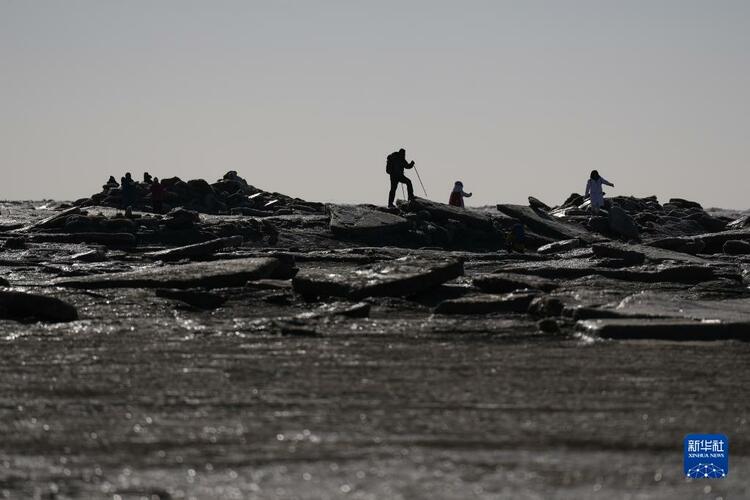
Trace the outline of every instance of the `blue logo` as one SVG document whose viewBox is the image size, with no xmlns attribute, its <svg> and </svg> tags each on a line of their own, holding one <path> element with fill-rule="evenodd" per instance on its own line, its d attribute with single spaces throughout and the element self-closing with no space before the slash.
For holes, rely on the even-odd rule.
<svg viewBox="0 0 750 500">
<path fill-rule="evenodd" d="M 687 477 L 697 479 L 718 479 L 726 477 L 729 471 L 729 445 L 728 438 L 722 434 L 690 434 L 684 437 L 684 473 Z"/>
</svg>

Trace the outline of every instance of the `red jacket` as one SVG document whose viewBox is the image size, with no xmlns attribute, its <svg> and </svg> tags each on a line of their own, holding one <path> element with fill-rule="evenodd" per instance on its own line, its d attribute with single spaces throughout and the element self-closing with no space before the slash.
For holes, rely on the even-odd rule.
<svg viewBox="0 0 750 500">
<path fill-rule="evenodd" d="M 461 192 L 455 191 L 451 193 L 449 200 L 449 205 L 459 207 L 464 207 L 464 205 L 463 196 Z"/>
</svg>

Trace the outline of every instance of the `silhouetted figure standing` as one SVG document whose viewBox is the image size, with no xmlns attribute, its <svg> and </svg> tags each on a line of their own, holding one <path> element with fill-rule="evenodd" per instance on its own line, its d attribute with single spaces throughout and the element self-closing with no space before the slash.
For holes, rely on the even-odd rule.
<svg viewBox="0 0 750 500">
<path fill-rule="evenodd" d="M 449 205 L 464 208 L 464 197 L 471 197 L 473 193 L 467 193 L 463 191 L 463 185 L 461 181 L 456 181 L 455 183 L 449 199 Z"/>
<path fill-rule="evenodd" d="M 107 191 L 112 188 L 117 188 L 120 186 L 119 185 L 115 179 L 114 176 L 110 176 L 106 184 L 103 185 L 104 192 L 105 191 Z"/>
<path fill-rule="evenodd" d="M 132 206 L 134 202 L 135 198 L 135 193 L 136 189 L 135 184 L 129 171 L 125 176 L 121 178 L 121 188 L 122 204 L 122 208 L 125 209 Z"/>
<path fill-rule="evenodd" d="M 395 197 L 397 187 L 399 183 L 404 183 L 407 188 L 409 201 L 414 199 L 412 183 L 404 174 L 404 169 L 410 169 L 414 167 L 414 161 L 406 162 L 406 152 L 403 148 L 398 151 L 390 154 L 387 158 L 386 172 L 390 175 L 390 189 L 388 203 L 388 208 L 394 208 L 393 204 Z"/>
<path fill-rule="evenodd" d="M 164 186 L 160 182 L 158 178 L 153 178 L 150 188 L 151 194 L 152 207 L 155 213 L 163 213 L 163 203 L 166 191 Z"/>
<path fill-rule="evenodd" d="M 600 208 L 604 206 L 604 193 L 602 187 L 604 185 L 614 187 L 614 184 L 607 181 L 607 180 L 600 176 L 597 170 L 592 170 L 591 174 L 586 186 L 585 195 L 583 196 L 590 196 L 592 211 L 595 215 L 598 213 Z"/>
<path fill-rule="evenodd" d="M 143 183 L 146 184 L 151 184 L 153 179 L 152 180 L 152 176 L 147 172 L 144 172 L 143 177 Z"/>
</svg>

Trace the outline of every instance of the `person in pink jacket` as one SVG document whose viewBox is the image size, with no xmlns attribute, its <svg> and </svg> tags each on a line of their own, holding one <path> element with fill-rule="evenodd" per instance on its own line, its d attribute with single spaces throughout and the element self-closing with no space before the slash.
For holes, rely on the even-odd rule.
<svg viewBox="0 0 750 500">
<path fill-rule="evenodd" d="M 461 181 L 456 181 L 453 189 L 449 199 L 449 205 L 464 208 L 464 204 L 463 197 L 471 197 L 473 193 L 467 193 L 463 191 L 463 185 Z"/>
</svg>

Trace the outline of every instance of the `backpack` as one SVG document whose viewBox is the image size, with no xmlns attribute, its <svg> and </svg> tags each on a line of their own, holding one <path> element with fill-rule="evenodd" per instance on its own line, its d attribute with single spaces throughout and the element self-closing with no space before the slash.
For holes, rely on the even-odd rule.
<svg viewBox="0 0 750 500">
<path fill-rule="evenodd" d="M 390 175 L 391 175 L 395 172 L 396 168 L 395 169 L 396 155 L 398 153 L 392 153 L 388 155 L 387 159 L 386 172 Z"/>
</svg>

